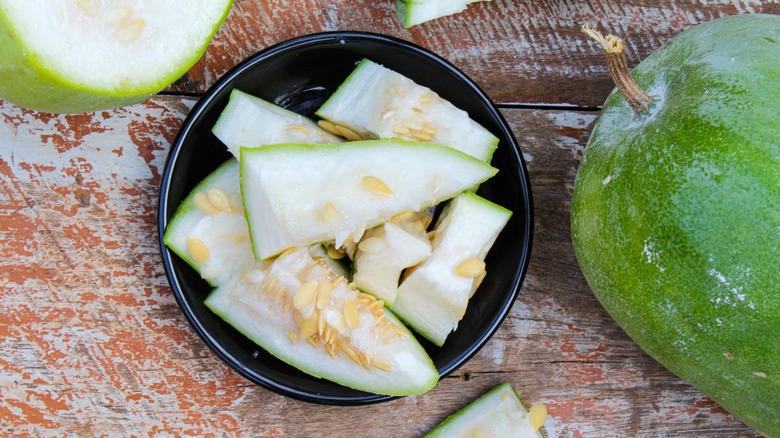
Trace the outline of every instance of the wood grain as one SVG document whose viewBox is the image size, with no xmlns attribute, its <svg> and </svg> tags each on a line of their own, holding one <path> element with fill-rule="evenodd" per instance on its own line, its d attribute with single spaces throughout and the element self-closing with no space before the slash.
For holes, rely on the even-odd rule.
<svg viewBox="0 0 780 438">
<path fill-rule="evenodd" d="M 158 250 L 155 217 L 160 176 L 171 140 L 194 100 L 188 97 L 157 96 L 146 103 L 112 111 L 74 116 L 50 116 L 0 103 L 0 248 L 4 256 L 0 268 L 0 435 L 101 435 L 118 436 L 166 433 L 206 436 L 420 436 L 457 409 L 501 381 L 510 381 L 527 403 L 545 402 L 551 411 L 546 427 L 548 437 L 671 436 L 757 436 L 706 397 L 663 369 L 629 340 L 602 309 L 580 275 L 570 242 L 568 212 L 574 175 L 597 112 L 506 109 L 504 113 L 519 141 L 530 169 L 536 209 L 534 246 L 528 276 L 512 312 L 490 343 L 471 361 L 426 394 L 371 406 L 348 408 L 314 405 L 279 396 L 244 380 L 215 357 L 196 336 L 178 308 L 165 279 Z"/>
<path fill-rule="evenodd" d="M 607 32 L 626 37 L 628 62 L 633 66 L 673 36 L 693 25 L 719 17 L 741 13 L 761 13 L 780 14 L 780 3 L 776 1 L 736 0 L 709 2 L 689 0 L 495 0 L 473 4 L 463 13 L 425 23 L 405 30 L 396 19 L 394 0 L 274 0 L 264 1 L 238 0 L 203 59 L 169 90 L 175 92 L 200 93 L 236 64 L 264 48 L 297 36 L 317 32 L 340 30 L 366 31 L 391 35 L 416 43 L 437 53 L 454 64 L 475 80 L 498 104 L 567 105 L 592 108 L 601 105 L 612 87 L 599 47 L 580 31 L 581 24 L 592 23 Z"/>
</svg>

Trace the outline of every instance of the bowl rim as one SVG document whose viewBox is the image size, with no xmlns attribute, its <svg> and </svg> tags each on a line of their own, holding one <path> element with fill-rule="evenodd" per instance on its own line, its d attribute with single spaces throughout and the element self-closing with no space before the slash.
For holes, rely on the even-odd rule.
<svg viewBox="0 0 780 438">
<path fill-rule="evenodd" d="M 446 69 L 477 95 L 502 132 L 501 139 L 510 143 L 503 146 L 518 165 L 520 184 L 517 188 L 523 209 L 521 213 L 520 230 L 523 245 L 520 251 L 519 269 L 515 270 L 511 285 L 512 290 L 508 293 L 488 329 L 467 349 L 438 369 L 441 380 L 470 360 L 492 337 L 508 315 L 518 296 L 528 269 L 532 246 L 534 222 L 533 203 L 529 173 L 518 143 L 511 129 L 496 105 L 477 84 L 457 67 L 439 55 L 414 43 L 388 35 L 359 31 L 326 31 L 296 37 L 267 47 L 243 60 L 225 73 L 199 97 L 183 121 L 171 146 L 164 165 L 158 202 L 157 227 L 159 245 L 165 273 L 176 302 L 190 325 L 213 353 L 231 368 L 250 381 L 276 393 L 303 401 L 321 404 L 352 406 L 377 403 L 392 400 L 401 397 L 377 394 L 363 393 L 352 397 L 327 396 L 299 390 L 276 380 L 250 370 L 224 348 L 201 324 L 186 299 L 172 262 L 173 252 L 168 249 L 162 240 L 170 218 L 167 213 L 169 206 L 168 194 L 173 181 L 172 174 L 183 148 L 183 144 L 193 126 L 220 91 L 245 71 L 266 60 L 298 49 L 336 43 L 344 44 L 348 41 L 357 41 L 394 46 L 413 52 Z"/>
</svg>

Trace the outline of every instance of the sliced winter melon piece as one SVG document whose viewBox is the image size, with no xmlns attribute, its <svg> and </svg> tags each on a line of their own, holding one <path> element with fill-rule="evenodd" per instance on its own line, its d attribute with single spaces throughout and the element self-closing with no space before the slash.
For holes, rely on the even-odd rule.
<svg viewBox="0 0 780 438">
<path fill-rule="evenodd" d="M 388 220 L 395 214 L 407 210 L 417 211 L 445 200 L 493 176 L 498 171 L 484 162 L 450 148 L 438 145 L 397 140 L 374 140 L 325 145 L 283 144 L 241 149 L 241 188 L 255 257 L 261 260 L 277 254 L 289 247 L 308 246 L 315 243 L 335 240 L 338 248 L 349 238 L 358 242 L 365 230 Z"/>
<path fill-rule="evenodd" d="M 228 14 L 232 0 L 115 0 L 109 1 L 81 0 L 51 1 L 3 0 L 0 4 L 0 98 L 21 106 L 41 111 L 73 113 L 112 108 L 141 102 L 175 81 L 197 62 L 220 25 Z"/>
<path fill-rule="evenodd" d="M 441 97 L 431 90 L 392 70 L 367 59 L 362 61 L 337 90 L 315 113 L 326 122 L 321 121 L 319 125 L 339 133 L 345 128 L 363 138 L 394 138 L 436 143 L 454 148 L 484 161 L 489 162 L 498 143 L 498 138 L 469 117 L 467 113 Z"/>
<path fill-rule="evenodd" d="M 244 214 L 239 182 L 239 165 L 236 159 L 230 159 L 223 164 L 196 186 L 179 206 L 166 229 L 163 240 L 165 245 L 200 273 L 203 278 L 213 286 L 219 285 L 250 267 L 254 261 L 250 243 L 248 227 Z"/>
<path fill-rule="evenodd" d="M 354 261 L 353 282 L 358 289 L 370 294 L 390 305 L 395 301 L 396 293 L 402 271 L 423 261 L 431 255 L 431 245 L 425 233 L 421 235 L 406 230 L 399 225 L 392 222 L 387 222 L 368 231 L 358 245 Z"/>
<path fill-rule="evenodd" d="M 488 0 L 396 0 L 396 7 L 398 16 L 403 26 L 407 28 L 442 17 L 458 13 L 464 11 L 469 4 L 479 1 L 490 1 Z"/>
<path fill-rule="evenodd" d="M 547 410 L 544 404 L 535 404 L 527 411 L 518 395 L 509 382 L 503 382 L 464 407 L 448 418 L 425 436 L 425 438 L 455 438 L 498 437 L 541 438 L 542 434 L 539 431 L 547 417 Z"/>
<path fill-rule="evenodd" d="M 281 360 L 311 375 L 329 380 L 354 389 L 380 394 L 399 396 L 421 393 L 432 389 L 438 380 L 439 375 L 430 358 L 414 337 L 393 314 L 385 309 L 380 301 L 351 287 L 343 278 L 332 273 L 324 264 L 313 259 L 307 248 L 287 251 L 271 262 L 262 262 L 234 280 L 217 288 L 206 298 L 205 305 L 251 340 Z"/>
<path fill-rule="evenodd" d="M 470 192 L 464 192 L 448 203 L 443 210 L 433 233 L 433 251 L 430 257 L 414 269 L 403 281 L 397 291 L 397 297 L 391 308 L 399 317 L 418 332 L 439 346 L 443 344 L 450 332 L 455 329 L 465 313 L 469 300 L 486 274 L 484 259 L 511 215 L 510 211 Z"/>
<path fill-rule="evenodd" d="M 231 93 L 229 101 L 221 113 L 212 131 L 218 139 L 224 143 L 232 154 L 240 159 L 240 147 L 255 147 L 278 143 L 338 143 L 344 140 L 322 129 L 309 119 L 257 97 L 234 88 Z"/>
</svg>

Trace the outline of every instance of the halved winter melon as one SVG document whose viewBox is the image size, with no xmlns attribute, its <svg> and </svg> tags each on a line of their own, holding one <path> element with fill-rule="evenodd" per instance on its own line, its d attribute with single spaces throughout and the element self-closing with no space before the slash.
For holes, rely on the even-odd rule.
<svg viewBox="0 0 780 438">
<path fill-rule="evenodd" d="M 55 1 L 5 0 L 0 3 L 0 97 L 17 105 L 41 111 L 73 113 L 112 108 L 140 102 L 172 83 L 196 63 L 229 11 L 232 0 L 117 0 L 113 1 L 79 0 Z"/>
<path fill-rule="evenodd" d="M 308 246 L 315 243 L 333 240 L 339 247 L 348 239 L 359 240 L 365 230 L 388 220 L 395 214 L 407 210 L 417 211 L 445 200 L 493 176 L 498 171 L 484 162 L 445 146 L 397 140 L 374 140 L 327 145 L 284 144 L 241 149 L 241 188 L 255 256 L 261 260 L 277 254 L 289 247 Z"/>
<path fill-rule="evenodd" d="M 287 251 L 272 261 L 257 262 L 256 266 L 235 279 L 215 289 L 204 302 L 209 308 L 247 337 L 281 360 L 307 373 L 354 389 L 380 394 L 399 396 L 421 393 L 433 388 L 438 380 L 439 375 L 430 358 L 414 337 L 393 314 L 385 309 L 382 302 L 351 287 L 343 278 L 332 273 L 324 264 L 312 258 L 307 248 Z"/>
<path fill-rule="evenodd" d="M 340 133 L 345 128 L 360 137 L 368 139 L 378 139 L 393 138 L 436 143 L 454 148 L 484 161 L 489 162 L 498 143 L 498 138 L 469 117 L 467 113 L 427 88 L 398 73 L 370 60 L 363 60 L 330 98 L 315 113 L 326 122 L 320 125 Z"/>
</svg>

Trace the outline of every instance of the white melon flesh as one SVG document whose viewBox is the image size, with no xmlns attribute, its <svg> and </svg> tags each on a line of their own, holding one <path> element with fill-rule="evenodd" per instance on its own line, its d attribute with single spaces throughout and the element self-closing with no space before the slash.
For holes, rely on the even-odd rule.
<svg viewBox="0 0 780 438">
<path fill-rule="evenodd" d="M 260 260 L 273 256 L 290 247 L 308 246 L 317 242 L 335 241 L 337 248 L 349 239 L 359 240 L 365 230 L 389 220 L 394 214 L 407 210 L 417 211 L 445 200 L 493 176 L 498 171 L 484 162 L 445 146 L 396 140 L 375 140 L 326 145 L 307 145 L 285 144 L 241 149 L 241 188 L 255 256 Z"/>
<path fill-rule="evenodd" d="M 216 137 L 226 145 L 229 150 L 236 158 L 240 158 L 240 147 L 256 147 L 279 143 L 338 143 L 344 140 L 322 129 L 309 119 L 257 97 L 236 89 L 231 92 L 229 101 L 212 130 Z"/>
<path fill-rule="evenodd" d="M 353 280 L 356 288 L 372 295 L 390 305 L 395 301 L 397 289 L 402 271 L 423 261 L 431 255 L 431 245 L 424 232 L 420 235 L 406 230 L 401 226 L 391 222 L 387 222 L 382 225 L 369 230 L 359 244 L 354 260 L 354 271 Z"/>
<path fill-rule="evenodd" d="M 465 313 L 469 301 L 483 277 L 484 273 L 477 271 L 469 276 L 463 272 L 465 266 L 483 261 L 499 234 L 510 218 L 512 212 L 470 192 L 465 192 L 455 198 L 444 208 L 434 231 L 433 251 L 430 257 L 418 266 L 403 281 L 397 291 L 396 299 L 391 308 L 406 323 L 438 346 L 442 346 L 450 332 L 455 329 Z"/>
<path fill-rule="evenodd" d="M 325 265 L 314 260 L 306 248 L 283 254 L 272 262 L 257 262 L 257 266 L 230 282 L 215 289 L 204 302 L 214 312 L 251 340 L 281 360 L 311 375 L 329 380 L 354 389 L 380 394 L 400 396 L 421 393 L 432 389 L 438 380 L 439 375 L 429 356 L 406 328 L 375 299 L 354 289 L 343 279 L 332 273 Z"/>
<path fill-rule="evenodd" d="M 247 224 L 244 214 L 239 185 L 239 163 L 234 159 L 230 159 L 222 165 L 195 187 L 185 200 L 181 203 L 167 227 L 164 236 L 164 244 L 200 273 L 202 277 L 214 286 L 222 284 L 254 264 L 254 258 L 251 248 Z"/>
<path fill-rule="evenodd" d="M 4 0 L 0 5 L 0 32 L 7 36 L 0 51 L 0 97 L 19 105 L 45 111 L 73 113 L 120 106 L 142 101 L 179 78 L 199 59 L 213 35 L 226 16 L 233 1 L 228 0 L 123 0 L 111 1 L 89 0 L 66 1 L 40 0 Z"/>
<path fill-rule="evenodd" d="M 509 382 L 504 382 L 495 387 L 448 418 L 424 437 L 427 438 L 475 438 L 479 437 L 526 438 L 542 438 L 539 430 L 546 416 L 546 409 L 542 404 L 537 407 L 532 407 L 531 412 L 527 411 L 521 400 Z M 543 412 L 541 416 L 533 410 L 539 409 Z"/>
<path fill-rule="evenodd" d="M 370 60 L 363 60 L 330 98 L 315 112 L 320 118 L 339 126 L 344 126 L 357 133 L 364 138 L 394 138 L 430 142 L 452 147 L 489 163 L 499 140 L 486 129 L 470 118 L 468 114 L 444 99 L 428 88 L 417 84 L 410 79 Z"/>
<path fill-rule="evenodd" d="M 398 16 L 404 27 L 410 27 L 416 25 L 442 17 L 458 13 L 464 11 L 469 4 L 479 1 L 486 1 L 484 0 L 396 0 L 396 7 Z"/>
</svg>

